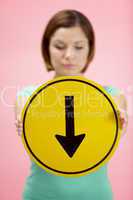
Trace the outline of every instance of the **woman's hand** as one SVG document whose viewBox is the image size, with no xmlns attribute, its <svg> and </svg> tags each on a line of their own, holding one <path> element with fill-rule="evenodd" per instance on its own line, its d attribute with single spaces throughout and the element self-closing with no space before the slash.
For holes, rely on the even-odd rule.
<svg viewBox="0 0 133 200">
<path fill-rule="evenodd" d="M 17 119 L 15 120 L 16 130 L 19 136 L 23 135 L 22 134 L 22 131 L 23 127 L 21 119 Z"/>
<path fill-rule="evenodd" d="M 22 126 L 23 122 L 22 124 L 21 114 L 25 104 L 28 98 L 27 96 L 23 96 L 23 97 L 18 98 L 16 102 L 15 103 L 15 108 L 14 106 L 15 110 L 14 108 L 15 114 L 15 122 L 16 130 L 19 136 L 21 136 L 23 132 L 23 124 Z"/>
<path fill-rule="evenodd" d="M 127 112 L 125 110 L 121 109 L 120 108 L 118 112 L 120 123 L 120 127 L 123 131 L 124 133 L 127 126 L 128 120 Z"/>
</svg>

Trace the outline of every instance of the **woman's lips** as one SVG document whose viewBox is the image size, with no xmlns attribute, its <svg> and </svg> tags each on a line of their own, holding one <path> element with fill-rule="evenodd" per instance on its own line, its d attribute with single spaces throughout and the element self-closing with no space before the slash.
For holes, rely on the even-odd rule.
<svg viewBox="0 0 133 200">
<path fill-rule="evenodd" d="M 75 66 L 70 64 L 67 64 L 63 66 L 66 68 L 75 68 Z"/>
</svg>

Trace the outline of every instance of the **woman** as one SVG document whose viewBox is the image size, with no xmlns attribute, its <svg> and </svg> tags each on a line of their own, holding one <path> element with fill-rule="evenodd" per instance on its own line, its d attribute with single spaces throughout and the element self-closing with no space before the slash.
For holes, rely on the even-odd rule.
<svg viewBox="0 0 133 200">
<path fill-rule="evenodd" d="M 48 71 L 55 70 L 55 77 L 66 76 L 70 75 L 73 76 L 83 76 L 94 56 L 95 52 L 95 37 L 93 28 L 90 22 L 83 14 L 78 11 L 74 10 L 62 10 L 53 16 L 47 25 L 44 34 L 42 38 L 42 44 L 41 48 L 43 57 Z M 107 165 L 103 166 L 98 170 L 90 174 L 85 175 L 77 178 L 68 178 L 47 173 L 33 162 L 31 162 L 31 174 L 27 178 L 23 194 L 23 200 L 75 200 L 73 199 L 82 200 L 112 200 L 113 196 L 111 186 L 108 178 L 107 171 Z M 18 133 L 21 134 L 22 130 L 22 123 L 20 119 L 21 112 L 24 105 L 27 99 L 38 86 L 30 86 L 19 92 L 18 93 L 16 105 L 16 124 Z M 106 90 L 111 94 L 118 105 L 120 109 L 120 120 L 122 128 L 127 124 L 126 111 L 126 100 L 124 96 L 118 89 L 111 87 L 105 87 Z"/>
</svg>

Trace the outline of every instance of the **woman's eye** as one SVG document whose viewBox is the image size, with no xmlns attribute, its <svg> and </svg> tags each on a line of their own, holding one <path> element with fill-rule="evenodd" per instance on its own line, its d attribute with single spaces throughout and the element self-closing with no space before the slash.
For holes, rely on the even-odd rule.
<svg viewBox="0 0 133 200">
<path fill-rule="evenodd" d="M 64 49 L 66 47 L 60 46 L 56 46 L 54 47 L 60 50 Z"/>
<path fill-rule="evenodd" d="M 83 47 L 77 47 L 79 46 L 75 47 L 78 51 L 79 50 L 83 49 Z"/>
</svg>

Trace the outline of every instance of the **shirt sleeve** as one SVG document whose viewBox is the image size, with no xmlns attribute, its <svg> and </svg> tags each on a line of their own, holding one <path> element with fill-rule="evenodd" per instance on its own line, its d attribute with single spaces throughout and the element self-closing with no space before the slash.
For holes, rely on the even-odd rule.
<svg viewBox="0 0 133 200">
<path fill-rule="evenodd" d="M 20 90 L 17 91 L 16 96 L 15 106 L 16 110 L 17 113 L 21 111 L 26 103 L 28 99 L 32 94 L 39 86 L 37 85 L 29 85 L 31 86 L 24 87 Z"/>
<path fill-rule="evenodd" d="M 109 85 L 110 86 L 103 86 L 106 91 L 112 96 L 116 96 L 123 93 L 122 90 L 113 86 Z"/>
<path fill-rule="evenodd" d="M 38 85 L 34 86 L 36 85 L 32 85 L 25 87 L 17 92 L 17 96 L 16 94 L 17 99 L 23 97 L 27 97 L 31 96 L 34 91 L 39 87 Z"/>
</svg>

